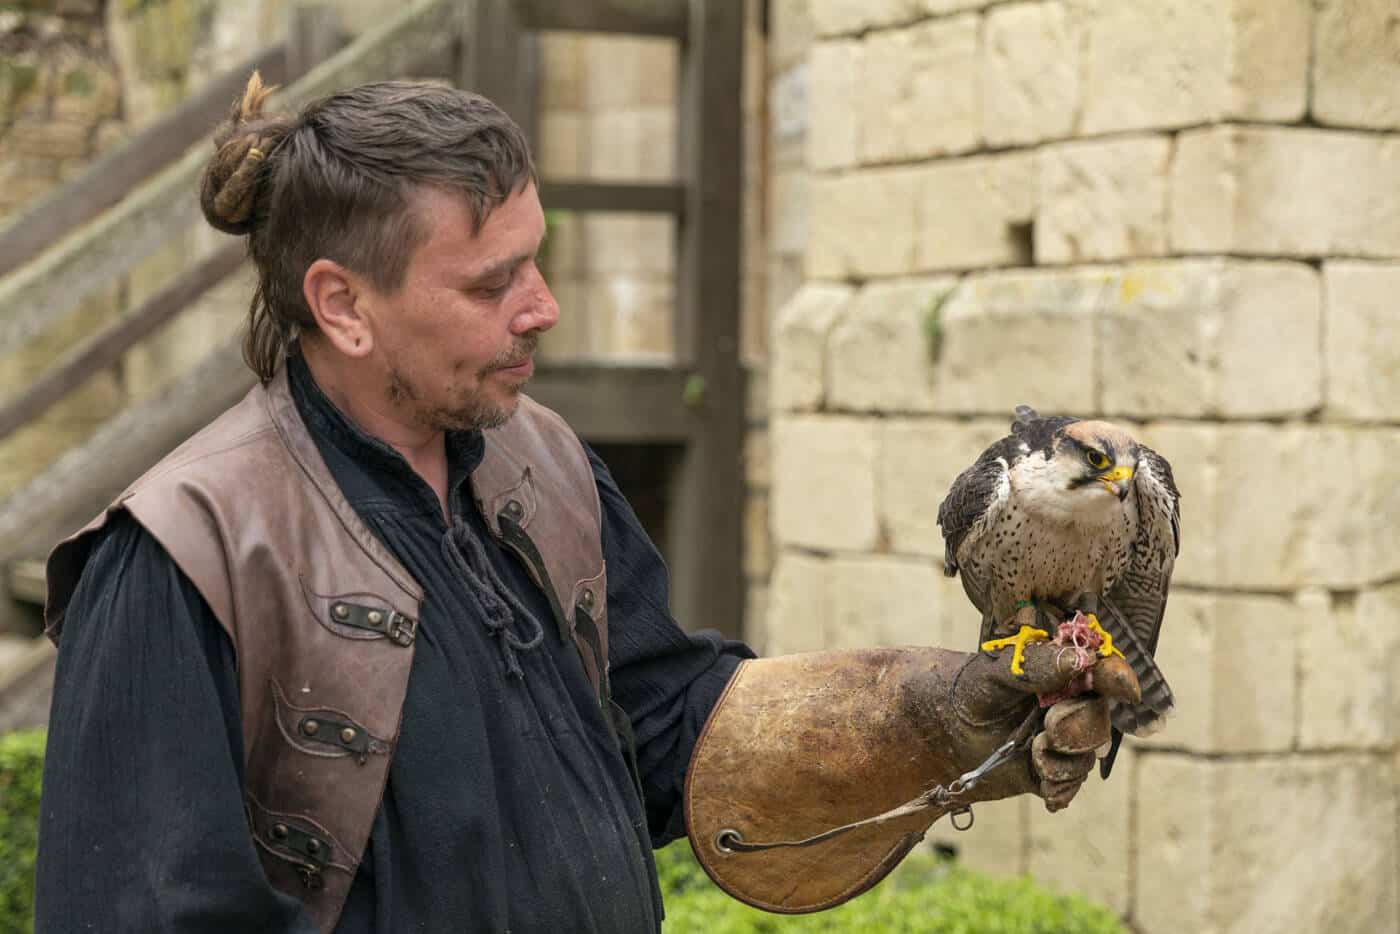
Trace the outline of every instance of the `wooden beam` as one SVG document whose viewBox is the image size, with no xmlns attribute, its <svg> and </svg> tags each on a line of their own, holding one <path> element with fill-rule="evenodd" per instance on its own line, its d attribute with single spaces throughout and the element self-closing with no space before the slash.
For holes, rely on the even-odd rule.
<svg viewBox="0 0 1400 934">
<path fill-rule="evenodd" d="M 525 27 L 540 30 L 581 31 L 667 37 L 685 41 L 690 25 L 687 0 L 580 0 L 515 0 Z M 738 4 L 742 0 L 730 0 Z"/>
<path fill-rule="evenodd" d="M 8 570 L 8 583 L 11 594 L 14 598 L 42 606 L 46 600 L 46 576 L 45 561 L 38 559 L 17 559 L 10 562 Z"/>
<path fill-rule="evenodd" d="M 562 415 L 580 436 L 590 442 L 662 443 L 687 441 L 692 437 L 696 421 L 683 399 L 688 375 L 667 364 L 645 365 L 596 362 L 563 362 L 541 361 L 537 375 L 525 389 L 531 397 Z"/>
<path fill-rule="evenodd" d="M 210 153 L 207 143 L 199 143 L 179 160 L 130 193 L 108 211 L 0 281 L 0 357 L 50 327 L 99 288 L 106 287 L 176 237 L 182 237 L 199 218 L 196 182 Z M 425 64 L 435 68 L 454 54 L 458 34 L 453 30 L 461 0 L 419 0 L 379 28 L 372 29 L 274 97 L 268 110 L 288 109 L 336 90 L 369 81 L 418 74 Z"/>
<path fill-rule="evenodd" d="M 673 481 L 668 552 L 674 569 L 672 603 L 682 625 L 714 627 L 730 637 L 740 636 L 746 588 L 742 568 L 742 520 L 746 495 L 742 465 L 744 433 L 744 374 L 739 357 L 741 273 L 743 131 L 742 127 L 743 5 L 733 0 L 690 0 L 691 28 L 682 60 L 679 127 L 683 177 L 688 186 L 687 209 L 681 226 L 676 343 L 678 360 L 694 369 L 700 400 L 696 414 L 701 424 L 694 443 L 688 446 Z"/>
<path fill-rule="evenodd" d="M 678 183 L 635 184 L 546 179 L 541 182 L 541 201 L 546 210 L 593 212 L 662 213 L 681 216 L 686 208 L 686 187 Z"/>
<path fill-rule="evenodd" d="M 42 413 L 97 373 L 118 362 L 133 345 L 168 321 L 238 269 L 243 262 L 245 252 L 241 242 L 230 242 L 180 276 L 145 302 L 135 312 L 125 316 L 70 350 L 18 396 L 0 405 L 0 439 L 4 438 Z"/>
<path fill-rule="evenodd" d="M 0 566 L 16 558 L 29 559 L 46 555 L 57 542 L 93 517 L 130 483 L 170 451 L 240 399 L 256 380 L 241 358 L 241 335 L 235 335 L 156 396 L 123 412 L 103 425 L 87 442 L 70 451 L 39 476 L 0 502 Z M 16 612 L 9 580 L 0 575 L 0 631 L 4 631 Z"/>
<path fill-rule="evenodd" d="M 258 69 L 269 84 L 287 81 L 286 44 L 276 44 L 216 78 L 173 111 L 100 158 L 75 179 L 51 192 L 0 230 L 0 276 L 6 275 L 40 254 L 45 249 L 112 206 L 140 182 L 184 153 L 190 145 L 206 136 L 242 92 L 251 72 Z"/>
</svg>

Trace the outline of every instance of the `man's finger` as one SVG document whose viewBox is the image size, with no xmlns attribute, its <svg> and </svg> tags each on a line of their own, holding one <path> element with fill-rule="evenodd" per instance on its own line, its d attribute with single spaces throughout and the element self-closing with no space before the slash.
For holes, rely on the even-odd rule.
<svg viewBox="0 0 1400 934">
<path fill-rule="evenodd" d="M 1047 782 L 1041 782 L 1040 793 L 1045 802 L 1046 810 L 1053 812 L 1065 809 L 1083 784 L 1082 780 L 1061 783 Z"/>
<path fill-rule="evenodd" d="M 1089 695 L 1073 698 L 1057 703 L 1047 711 L 1043 735 L 1050 748 L 1062 754 L 1076 754 L 1091 753 L 1111 739 L 1111 725 L 1108 701 L 1105 697 Z"/>
<path fill-rule="evenodd" d="M 1093 751 L 1074 754 L 1068 754 L 1057 752 L 1050 747 L 1048 734 L 1042 733 L 1037 736 L 1033 742 L 1031 755 L 1033 768 L 1043 781 L 1054 783 L 1077 782 L 1082 781 L 1092 769 L 1096 760 Z"/>
</svg>

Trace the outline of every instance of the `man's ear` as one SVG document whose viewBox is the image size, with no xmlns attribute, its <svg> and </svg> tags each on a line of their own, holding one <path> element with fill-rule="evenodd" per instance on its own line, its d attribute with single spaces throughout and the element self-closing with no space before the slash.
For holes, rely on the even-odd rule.
<svg viewBox="0 0 1400 934">
<path fill-rule="evenodd" d="M 373 347 L 373 331 L 361 305 L 365 291 L 364 285 L 358 276 L 332 260 L 320 258 L 308 267 L 303 280 L 303 295 L 322 336 L 342 353 L 352 357 L 368 356 Z"/>
</svg>

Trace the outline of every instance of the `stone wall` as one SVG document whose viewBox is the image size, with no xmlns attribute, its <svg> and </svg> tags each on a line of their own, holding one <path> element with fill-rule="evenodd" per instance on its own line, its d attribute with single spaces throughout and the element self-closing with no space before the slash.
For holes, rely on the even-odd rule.
<svg viewBox="0 0 1400 934">
<path fill-rule="evenodd" d="M 1158 657 L 1177 694 L 1178 712 L 1158 737 L 1128 744 L 1109 783 L 1092 778 L 1071 810 L 1051 816 L 1030 799 L 981 807 L 971 833 L 936 832 L 981 869 L 1029 873 L 1104 900 L 1144 932 L 1370 932 L 1399 930 L 1400 685 L 1389 662 L 1400 640 L 1400 486 L 1400 333 L 1394 316 L 1400 276 L 1400 36 L 1393 0 L 774 0 L 770 97 L 775 140 L 804 157 L 772 162 L 771 270 L 801 256 L 804 283 L 776 316 L 771 360 L 774 568 L 765 649 L 774 652 L 909 642 L 972 649 L 978 624 L 958 582 L 943 579 L 936 511 L 949 482 L 1006 428 L 1013 405 L 1120 420 L 1172 461 L 1183 496 L 1183 546 Z"/>
</svg>

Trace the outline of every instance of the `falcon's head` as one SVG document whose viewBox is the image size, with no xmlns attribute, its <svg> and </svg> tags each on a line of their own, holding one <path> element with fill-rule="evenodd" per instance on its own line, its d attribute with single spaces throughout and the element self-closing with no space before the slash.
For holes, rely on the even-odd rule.
<svg viewBox="0 0 1400 934">
<path fill-rule="evenodd" d="M 1100 421 L 1083 421 L 1066 418 L 1041 419 L 1033 415 L 1012 428 L 1022 441 L 1022 456 L 1011 466 L 1012 482 L 1029 511 L 1053 520 L 1098 524 L 1119 516 L 1138 466 L 1139 447 L 1130 434 L 1115 425 Z"/>
<path fill-rule="evenodd" d="M 1138 463 L 1138 446 L 1131 436 L 1116 426 L 1102 421 L 1075 421 L 1064 427 L 1056 440 L 1051 461 L 1052 468 L 1063 480 L 1067 493 L 1101 497 L 1105 492 L 1121 501 L 1126 498 Z"/>
</svg>

